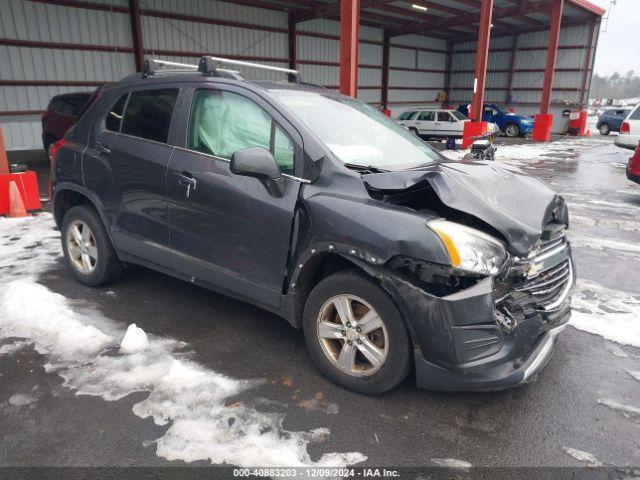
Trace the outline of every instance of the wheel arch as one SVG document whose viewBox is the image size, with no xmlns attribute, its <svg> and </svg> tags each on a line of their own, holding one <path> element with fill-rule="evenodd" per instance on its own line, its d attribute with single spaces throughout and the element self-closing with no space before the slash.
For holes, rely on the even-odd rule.
<svg viewBox="0 0 640 480">
<path fill-rule="evenodd" d="M 70 209 L 78 205 L 89 205 L 97 212 L 104 226 L 110 240 L 113 245 L 113 239 L 109 228 L 103 213 L 101 202 L 92 193 L 81 187 L 75 184 L 67 183 L 62 183 L 57 185 L 51 203 L 51 213 L 53 214 L 56 225 L 60 228 L 65 214 Z"/>
</svg>

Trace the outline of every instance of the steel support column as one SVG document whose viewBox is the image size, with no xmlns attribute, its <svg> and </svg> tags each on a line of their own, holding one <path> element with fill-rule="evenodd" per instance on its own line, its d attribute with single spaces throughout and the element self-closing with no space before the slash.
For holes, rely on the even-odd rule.
<svg viewBox="0 0 640 480">
<path fill-rule="evenodd" d="M 385 34 L 383 39 L 382 72 L 382 80 L 381 101 L 383 110 L 387 111 L 388 107 L 389 74 L 390 45 L 390 38 Z"/>
<path fill-rule="evenodd" d="M 129 0 L 129 13 L 130 17 L 134 56 L 136 71 L 142 71 L 144 62 L 144 48 L 142 39 L 142 35 L 140 15 L 139 0 Z"/>
<path fill-rule="evenodd" d="M 454 43 L 450 41 L 447 42 L 445 65 L 445 77 L 444 88 L 446 96 L 446 103 L 449 103 L 450 99 L 451 81 L 452 59 L 453 55 Z"/>
<path fill-rule="evenodd" d="M 591 67 L 591 60 L 593 48 L 593 43 L 597 21 L 593 21 L 590 25 L 587 48 L 586 49 L 583 69 L 583 73 L 581 91 L 580 104 L 584 105 L 589 75 L 589 71 Z"/>
<path fill-rule="evenodd" d="M 340 93 L 356 98 L 357 97 L 358 77 L 358 51 L 360 0 L 340 0 L 341 13 L 340 20 Z"/>
<path fill-rule="evenodd" d="M 554 0 L 551 13 L 551 24 L 547 54 L 547 59 L 543 87 L 540 109 L 540 114 L 548 114 L 549 110 L 553 84 L 555 67 L 562 19 L 562 13 L 564 0 Z"/>
<path fill-rule="evenodd" d="M 517 55 L 518 51 L 518 45 L 519 35 L 514 35 L 512 47 L 511 52 L 510 65 L 508 77 L 507 88 L 505 100 L 505 104 L 508 105 L 512 102 L 512 98 L 513 79 L 516 62 Z"/>
<path fill-rule="evenodd" d="M 479 34 L 477 43 L 476 64 L 474 84 L 474 95 L 472 105 L 472 120 L 481 121 L 484 101 L 484 92 L 486 80 L 486 74 L 488 59 L 493 6 L 493 0 L 482 0 L 482 4 L 479 28 Z"/>
<path fill-rule="evenodd" d="M 288 28 L 288 39 L 289 61 L 289 68 L 297 71 L 297 24 L 294 20 L 292 15 L 289 13 Z"/>
</svg>

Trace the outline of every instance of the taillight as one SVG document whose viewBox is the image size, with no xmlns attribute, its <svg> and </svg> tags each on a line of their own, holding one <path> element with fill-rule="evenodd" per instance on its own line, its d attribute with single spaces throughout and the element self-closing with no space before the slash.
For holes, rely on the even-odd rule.
<svg viewBox="0 0 640 480">
<path fill-rule="evenodd" d="M 621 124 L 620 133 L 630 133 L 630 124 L 626 121 Z"/>
<path fill-rule="evenodd" d="M 50 154 L 50 158 L 49 156 L 52 166 L 52 168 L 55 160 L 55 156 L 58 150 L 62 147 L 68 142 L 64 138 L 60 140 L 54 143 L 55 144 L 51 147 Z"/>
</svg>

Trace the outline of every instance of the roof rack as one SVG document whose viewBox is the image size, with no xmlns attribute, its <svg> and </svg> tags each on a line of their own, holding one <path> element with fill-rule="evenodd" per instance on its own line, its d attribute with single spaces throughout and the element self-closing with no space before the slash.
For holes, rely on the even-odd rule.
<svg viewBox="0 0 640 480">
<path fill-rule="evenodd" d="M 235 65 L 277 72 L 286 74 L 289 82 L 296 83 L 300 81 L 298 70 L 289 69 L 250 62 L 236 60 L 210 56 L 203 56 L 200 60 L 198 65 L 188 64 L 150 58 L 145 60 L 143 71 L 143 77 L 146 77 L 159 74 L 179 74 L 199 72 L 205 75 L 237 79 L 242 80 L 243 78 L 238 71 L 229 69 L 219 68 L 223 64 Z M 175 67 L 173 68 L 161 68 L 163 67 Z"/>
</svg>

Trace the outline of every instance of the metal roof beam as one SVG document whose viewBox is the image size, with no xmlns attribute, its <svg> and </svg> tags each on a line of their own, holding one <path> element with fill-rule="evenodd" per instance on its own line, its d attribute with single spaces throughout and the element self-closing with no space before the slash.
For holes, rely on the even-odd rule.
<svg viewBox="0 0 640 480">
<path fill-rule="evenodd" d="M 406 27 L 395 27 L 389 30 L 389 36 L 397 36 L 409 34 L 425 34 L 430 31 L 436 30 L 440 30 L 451 27 L 463 25 L 472 25 L 481 21 L 479 12 L 473 14 L 467 14 L 435 21 L 431 21 L 416 23 Z M 551 4 L 548 0 L 537 2 L 524 4 L 512 7 L 502 7 L 494 9 L 493 16 L 495 20 L 531 13 L 542 12 L 548 12 Z"/>
<path fill-rule="evenodd" d="M 321 4 L 311 8 L 302 9 L 292 12 L 294 22 L 298 23 L 314 19 L 331 17 L 340 14 L 340 0 L 327 4 Z M 362 0 L 360 3 L 360 9 L 374 8 L 378 5 L 383 5 L 394 0 Z"/>
</svg>

